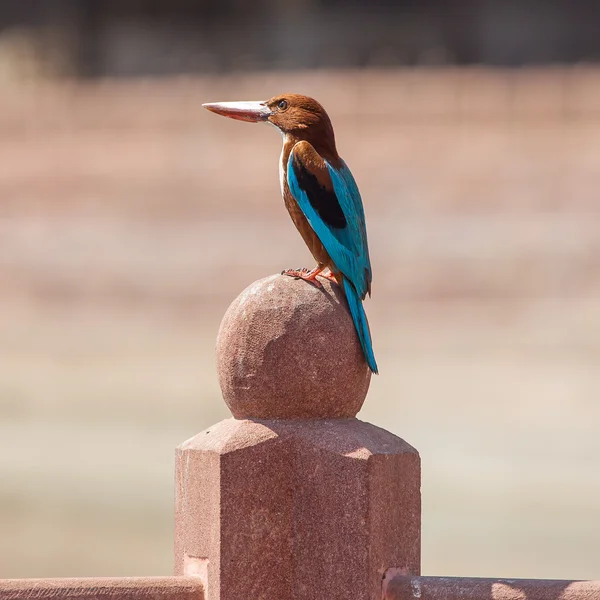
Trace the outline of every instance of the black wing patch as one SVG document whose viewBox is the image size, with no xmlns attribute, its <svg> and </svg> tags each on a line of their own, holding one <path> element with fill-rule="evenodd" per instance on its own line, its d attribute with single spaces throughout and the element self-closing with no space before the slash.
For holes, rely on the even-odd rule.
<svg viewBox="0 0 600 600">
<path fill-rule="evenodd" d="M 325 224 L 332 228 L 343 229 L 347 226 L 347 221 L 336 195 L 333 190 L 328 190 L 320 184 L 316 176 L 308 171 L 305 166 L 294 153 L 292 165 L 299 187 L 305 192 L 311 205 Z"/>
</svg>

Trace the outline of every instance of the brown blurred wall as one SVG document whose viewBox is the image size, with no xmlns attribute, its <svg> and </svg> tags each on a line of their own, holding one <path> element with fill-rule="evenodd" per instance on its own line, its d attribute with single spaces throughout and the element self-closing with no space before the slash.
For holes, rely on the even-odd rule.
<svg viewBox="0 0 600 600">
<path fill-rule="evenodd" d="M 51 83 L 3 88 L 0 109 L 0 577 L 169 574 L 172 568 L 173 447 L 227 415 L 216 380 L 213 352 L 218 325 L 230 301 L 252 281 L 291 266 L 310 266 L 311 259 L 281 203 L 277 171 L 281 139 L 271 128 L 222 119 L 201 109 L 202 101 L 265 98 L 287 89 L 317 96 L 332 117 L 341 154 L 353 170 L 364 198 L 374 273 L 373 296 L 366 304 L 381 374 L 374 379 L 361 417 L 399 434 L 420 450 L 423 464 L 423 566 L 425 574 L 598 579 L 600 503 L 600 369 L 600 77 L 597 69 L 579 67 L 513 70 L 429 69 L 338 71 Z"/>
</svg>

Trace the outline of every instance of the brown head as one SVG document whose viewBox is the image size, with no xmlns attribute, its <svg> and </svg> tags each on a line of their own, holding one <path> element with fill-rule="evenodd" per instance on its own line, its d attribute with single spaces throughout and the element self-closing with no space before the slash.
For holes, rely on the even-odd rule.
<svg viewBox="0 0 600 600">
<path fill-rule="evenodd" d="M 227 117 L 248 122 L 267 122 L 278 128 L 284 136 L 297 140 L 307 140 L 318 150 L 328 150 L 336 155 L 334 134 L 330 119 L 325 110 L 317 101 L 309 97 L 297 94 L 287 93 L 272 98 L 266 101 L 209 103 L 202 105 L 208 110 Z"/>
</svg>

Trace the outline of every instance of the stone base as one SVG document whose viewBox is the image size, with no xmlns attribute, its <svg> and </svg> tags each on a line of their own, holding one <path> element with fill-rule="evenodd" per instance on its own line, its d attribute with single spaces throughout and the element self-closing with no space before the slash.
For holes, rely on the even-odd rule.
<svg viewBox="0 0 600 600">
<path fill-rule="evenodd" d="M 395 567 L 409 574 L 420 574 L 420 460 L 417 451 L 401 439 L 380 428 L 356 419 L 304 420 L 245 420 L 227 419 L 182 444 L 177 451 L 175 574 L 198 574 L 206 579 L 207 600 L 239 600 L 245 598 L 268 600 L 380 600 L 382 592 L 382 579 L 387 568 Z"/>
</svg>

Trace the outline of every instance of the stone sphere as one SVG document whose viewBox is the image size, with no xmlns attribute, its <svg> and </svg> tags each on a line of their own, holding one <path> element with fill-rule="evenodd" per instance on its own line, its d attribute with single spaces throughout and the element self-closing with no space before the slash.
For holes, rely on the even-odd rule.
<svg viewBox="0 0 600 600">
<path fill-rule="evenodd" d="M 368 390 L 371 374 L 364 359 L 344 295 L 339 286 L 321 278 L 322 290 L 308 282 L 281 275 L 274 275 L 255 282 L 243 291 L 227 310 L 220 327 L 217 340 L 217 366 L 219 381 L 225 402 L 235 418 L 282 419 L 355 417 L 362 406 Z"/>
</svg>

